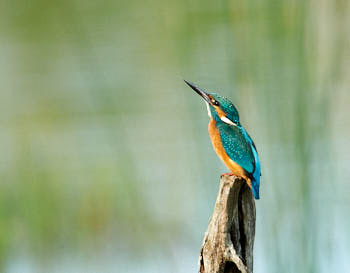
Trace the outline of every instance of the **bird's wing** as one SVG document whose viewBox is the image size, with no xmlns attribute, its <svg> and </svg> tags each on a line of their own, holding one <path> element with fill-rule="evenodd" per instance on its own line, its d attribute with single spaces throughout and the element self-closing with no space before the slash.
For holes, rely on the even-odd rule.
<svg viewBox="0 0 350 273">
<path fill-rule="evenodd" d="M 243 128 L 239 126 L 235 126 L 223 124 L 218 127 L 220 134 L 221 140 L 224 148 L 229 157 L 244 169 L 248 174 L 252 175 L 255 170 L 255 158 L 252 150 L 253 146 L 251 139 L 247 135 Z"/>
<path fill-rule="evenodd" d="M 247 132 L 243 129 L 245 134 L 246 134 L 248 139 L 251 143 L 253 147 L 252 146 L 252 151 L 254 155 L 255 163 L 255 176 L 261 176 L 260 164 L 258 156 L 258 154 L 255 144 Z M 256 177 L 255 177 L 256 179 L 258 178 Z"/>
</svg>

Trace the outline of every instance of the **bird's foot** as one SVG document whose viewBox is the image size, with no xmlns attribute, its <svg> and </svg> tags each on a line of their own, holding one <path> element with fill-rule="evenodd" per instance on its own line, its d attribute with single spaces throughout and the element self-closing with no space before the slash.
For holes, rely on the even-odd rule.
<svg viewBox="0 0 350 273">
<path fill-rule="evenodd" d="M 227 175 L 228 176 L 232 176 L 235 174 L 231 173 L 225 173 L 221 174 L 221 179 L 222 177 Z"/>
</svg>

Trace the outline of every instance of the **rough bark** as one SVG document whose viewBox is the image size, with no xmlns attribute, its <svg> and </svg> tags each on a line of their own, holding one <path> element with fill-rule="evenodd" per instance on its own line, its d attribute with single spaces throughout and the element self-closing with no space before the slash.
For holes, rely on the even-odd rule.
<svg viewBox="0 0 350 273">
<path fill-rule="evenodd" d="M 253 273 L 253 248 L 255 232 L 255 225 L 256 215 L 254 198 L 251 190 L 244 179 L 234 176 L 223 175 L 221 179 L 219 191 L 214 210 L 204 237 L 199 259 L 199 273 Z"/>
</svg>

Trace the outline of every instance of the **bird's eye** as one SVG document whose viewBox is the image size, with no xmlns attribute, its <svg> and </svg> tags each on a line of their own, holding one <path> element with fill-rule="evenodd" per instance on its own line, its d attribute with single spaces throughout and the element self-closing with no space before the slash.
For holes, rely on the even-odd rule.
<svg viewBox="0 0 350 273">
<path fill-rule="evenodd" d="M 217 106 L 219 106 L 219 104 L 216 100 L 212 100 L 212 103 Z"/>
</svg>

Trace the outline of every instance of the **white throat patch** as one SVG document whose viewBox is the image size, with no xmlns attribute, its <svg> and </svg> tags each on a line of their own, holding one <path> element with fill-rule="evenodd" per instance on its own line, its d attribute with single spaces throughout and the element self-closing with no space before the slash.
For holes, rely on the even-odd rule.
<svg viewBox="0 0 350 273">
<path fill-rule="evenodd" d="M 229 119 L 225 116 L 220 117 L 221 120 L 227 124 L 235 126 L 237 126 L 237 124 L 236 124 Z"/>
<path fill-rule="evenodd" d="M 210 118 L 212 117 L 210 109 L 209 104 L 208 102 L 205 102 L 207 107 L 208 115 Z"/>
</svg>

